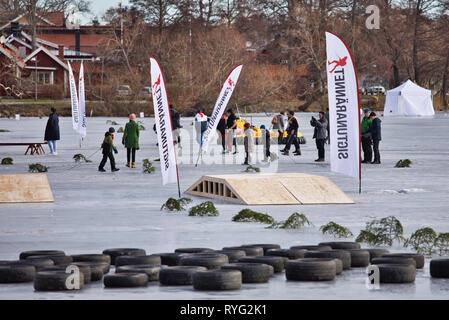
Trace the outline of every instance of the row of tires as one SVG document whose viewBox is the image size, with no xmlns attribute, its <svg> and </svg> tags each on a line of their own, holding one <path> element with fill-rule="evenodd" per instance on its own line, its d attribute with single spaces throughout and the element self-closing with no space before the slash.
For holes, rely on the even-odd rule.
<svg viewBox="0 0 449 320">
<path fill-rule="evenodd" d="M 150 281 L 158 281 L 163 285 L 191 285 L 198 290 L 230 290 L 239 289 L 243 283 L 263 283 L 269 281 L 273 274 L 285 271 L 287 280 L 296 281 L 330 281 L 345 270 L 377 264 L 381 283 L 405 283 L 415 281 L 416 269 L 424 268 L 424 256 L 417 254 L 391 254 L 385 249 L 361 249 L 359 243 L 349 242 L 330 242 L 312 246 L 295 246 L 288 249 L 282 249 L 277 245 L 268 244 L 246 245 L 238 247 L 226 247 L 219 251 L 207 248 L 181 248 L 172 253 L 164 253 L 147 255 L 144 249 L 124 248 L 104 250 L 102 254 L 90 254 L 66 256 L 63 251 L 33 251 L 21 252 L 19 261 L 0 261 L 0 283 L 34 282 L 35 291 L 46 291 L 82 289 L 89 282 L 103 280 L 105 287 L 128 287 L 145 286 Z M 430 262 L 430 272 L 432 277 L 449 278 L 449 259 L 437 259 Z M 74 266 L 79 270 L 78 285 L 73 285 L 75 280 L 70 268 Z M 115 274 L 109 274 L 111 264 L 115 266 Z"/>
</svg>

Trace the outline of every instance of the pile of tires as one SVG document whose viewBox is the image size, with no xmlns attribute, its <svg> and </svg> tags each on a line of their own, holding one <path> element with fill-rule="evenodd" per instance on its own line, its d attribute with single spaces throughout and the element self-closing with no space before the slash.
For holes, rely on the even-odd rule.
<svg viewBox="0 0 449 320">
<path fill-rule="evenodd" d="M 146 251 L 144 249 L 132 248 L 113 248 L 111 249 L 107 249 L 103 251 L 104 256 L 105 255 L 109 255 L 111 260 L 110 263 L 111 265 L 115 265 L 115 261 L 117 257 L 122 256 L 142 256 L 146 255 Z"/>
<path fill-rule="evenodd" d="M 222 265 L 228 264 L 229 262 L 228 256 L 224 254 L 214 253 L 197 253 L 195 254 L 190 254 L 181 258 L 179 264 L 182 266 L 198 266 L 205 267 L 208 269 L 212 270 L 216 269 L 220 269 Z"/>
<path fill-rule="evenodd" d="M 445 258 L 441 259 L 435 259 L 431 260 L 430 265 L 430 273 L 431 277 L 436 278 L 442 278 L 449 279 L 449 258 Z"/>
<path fill-rule="evenodd" d="M 211 270 L 200 272 L 194 273 L 193 278 L 193 288 L 196 290 L 203 290 L 212 291 L 221 290 L 219 291 L 228 290 L 239 290 L 242 285 L 242 274 L 239 270 L 223 269 L 218 270 Z"/>
<path fill-rule="evenodd" d="M 242 283 L 265 283 L 269 281 L 274 272 L 274 268 L 269 265 L 261 263 L 235 263 L 231 264 L 224 265 L 220 268 L 227 270 L 237 270 L 241 272 L 242 276 Z"/>
<path fill-rule="evenodd" d="M 335 259 L 319 258 L 305 258 L 291 261 L 287 261 L 285 265 L 286 275 L 287 280 L 292 281 L 331 281 L 335 279 L 337 272 L 337 267 Z"/>
</svg>

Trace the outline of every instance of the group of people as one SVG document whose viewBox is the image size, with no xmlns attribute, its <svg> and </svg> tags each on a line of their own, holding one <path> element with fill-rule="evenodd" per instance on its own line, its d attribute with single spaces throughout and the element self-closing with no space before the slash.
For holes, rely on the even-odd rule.
<svg viewBox="0 0 449 320">
<path fill-rule="evenodd" d="M 380 164 L 381 163 L 379 147 L 380 141 L 382 140 L 381 129 L 381 120 L 377 116 L 375 112 L 371 112 L 368 108 L 364 112 L 364 116 L 361 122 L 361 134 L 362 148 L 364 156 L 362 163 Z M 372 158 L 374 153 L 374 159 Z"/>
<path fill-rule="evenodd" d="M 364 157 L 362 163 L 381 164 L 379 146 L 381 139 L 381 121 L 375 113 L 366 108 L 361 124 L 361 138 Z M 293 111 L 288 111 L 286 122 L 284 110 L 272 118 L 272 129 L 278 132 L 278 144 L 284 143 L 285 130 L 287 135 L 285 148 L 281 150 L 282 154 L 289 156 L 291 145 L 295 146 L 294 156 L 301 156 L 300 143 L 298 137 L 299 123 Z M 217 129 L 221 136 L 221 143 L 223 150 L 223 154 L 230 153 L 237 154 L 237 138 L 238 118 L 232 109 L 228 109 L 219 121 Z M 136 121 L 136 114 L 131 114 L 125 127 L 122 142 L 127 150 L 127 161 L 126 166 L 130 168 L 136 168 L 136 152 L 139 148 L 139 125 Z M 314 162 L 325 162 L 325 144 L 329 137 L 329 122 L 328 113 L 319 112 L 319 118 L 311 117 L 310 124 L 314 129 L 313 137 L 316 141 L 316 147 L 318 151 L 318 157 Z M 118 153 L 114 143 L 115 128 L 111 127 L 106 133 L 101 146 L 103 157 L 98 169 L 101 173 L 106 171 L 104 168 L 109 158 L 112 172 L 120 171 L 116 166 L 114 155 Z M 60 139 L 59 122 L 56 110 L 52 107 L 45 131 L 45 141 L 47 141 L 52 155 L 57 155 L 56 148 L 56 141 Z M 255 148 L 254 129 L 247 121 L 244 125 L 244 140 L 245 160 L 243 164 L 247 165 L 252 163 L 252 154 Z M 278 156 L 270 151 L 271 143 L 271 134 L 265 125 L 260 125 L 264 150 L 264 158 L 262 162 L 276 161 Z M 207 129 L 208 117 L 199 109 L 194 119 L 194 124 L 197 135 L 197 141 L 201 146 L 204 134 Z M 180 131 L 180 115 L 171 104 L 170 109 L 174 135 L 174 143 L 180 145 L 181 140 Z"/>
</svg>

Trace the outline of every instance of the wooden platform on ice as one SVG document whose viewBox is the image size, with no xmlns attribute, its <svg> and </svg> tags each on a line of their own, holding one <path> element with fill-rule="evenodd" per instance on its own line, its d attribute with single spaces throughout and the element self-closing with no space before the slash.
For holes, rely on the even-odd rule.
<svg viewBox="0 0 449 320">
<path fill-rule="evenodd" d="M 47 202 L 53 202 L 54 200 L 52 192 L 46 174 L 24 174 L 22 175 L 0 175 L 0 203 L 24 203 Z"/>
<path fill-rule="evenodd" d="M 248 205 L 301 205 L 324 204 L 354 204 L 354 201 L 350 198 L 329 179 L 325 177 L 307 174 L 295 173 L 290 173 L 286 174 L 246 174 L 224 175 L 214 175 L 204 176 L 192 185 L 185 193 L 190 195 L 226 201 L 239 204 Z"/>
</svg>

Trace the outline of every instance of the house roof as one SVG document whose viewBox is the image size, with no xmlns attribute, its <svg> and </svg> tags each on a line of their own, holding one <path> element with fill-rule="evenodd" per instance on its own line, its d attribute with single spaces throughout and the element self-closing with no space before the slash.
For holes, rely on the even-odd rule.
<svg viewBox="0 0 449 320">
<path fill-rule="evenodd" d="M 26 62 L 23 61 L 19 58 L 10 50 L 2 45 L 0 45 L 0 53 L 4 54 L 7 57 L 11 60 L 15 62 L 19 67 L 23 68 L 26 66 Z"/>
<path fill-rule="evenodd" d="M 36 40 L 37 42 L 47 46 L 52 47 L 57 49 L 59 46 L 59 45 L 50 41 L 39 38 L 36 38 Z M 25 32 L 23 30 L 21 33 L 23 37 L 27 39 L 28 41 L 32 42 L 32 37 Z"/>
<path fill-rule="evenodd" d="M 46 54 L 56 62 L 62 67 L 66 70 L 68 71 L 68 66 L 55 55 L 52 53 L 46 48 L 42 46 L 41 46 L 38 48 L 28 56 L 26 57 L 24 61 L 25 63 L 29 61 L 40 52 L 44 52 Z"/>
<path fill-rule="evenodd" d="M 27 14 L 23 14 L 10 21 L 6 24 L 1 27 L 0 26 L 0 30 L 6 29 L 6 28 L 10 26 L 12 22 L 16 22 L 25 17 L 26 15 Z M 56 24 L 38 14 L 35 15 L 40 19 L 40 20 L 44 22 L 48 25 L 54 26 Z"/>
</svg>

